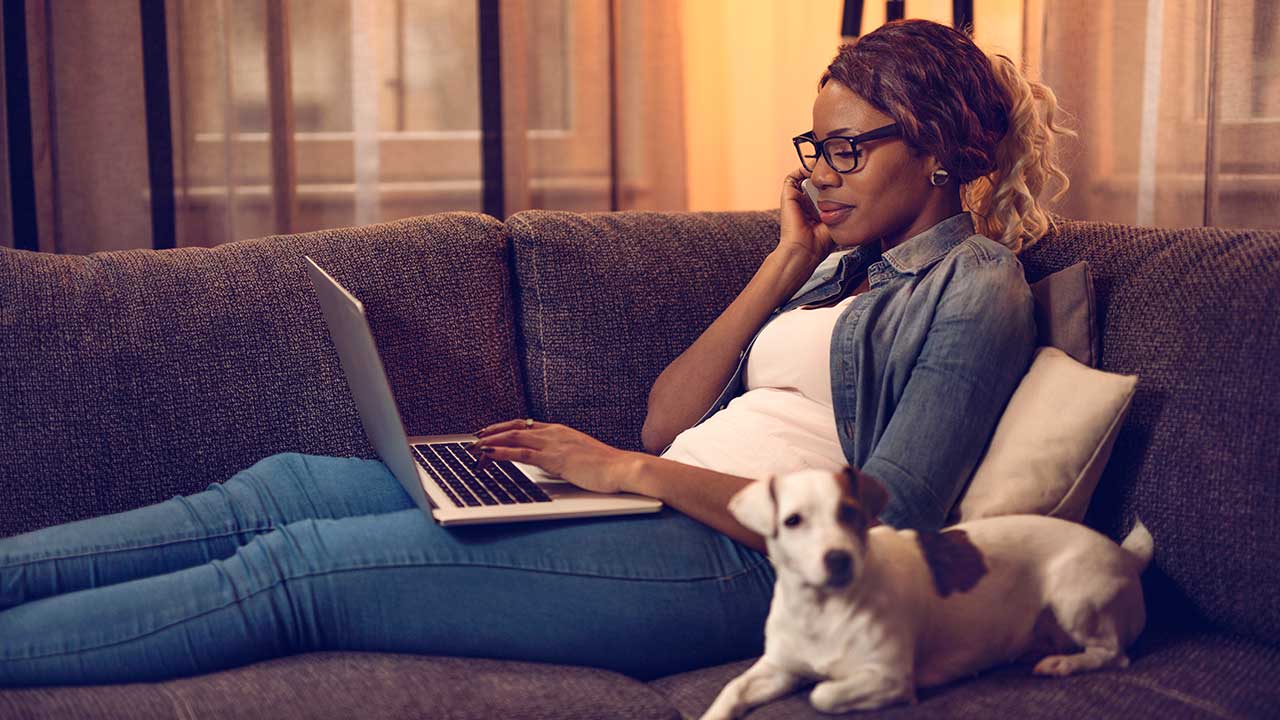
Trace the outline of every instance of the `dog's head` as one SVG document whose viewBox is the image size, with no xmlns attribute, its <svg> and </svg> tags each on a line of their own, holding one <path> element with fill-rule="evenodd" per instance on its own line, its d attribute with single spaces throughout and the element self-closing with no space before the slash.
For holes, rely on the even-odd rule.
<svg viewBox="0 0 1280 720">
<path fill-rule="evenodd" d="M 867 533 L 888 501 L 888 494 L 878 480 L 847 465 L 838 472 L 806 470 L 753 482 L 731 498 L 728 509 L 743 526 L 765 537 L 769 554 L 778 571 L 795 573 L 805 585 L 841 588 L 850 585 L 860 574 L 865 557 Z"/>
</svg>

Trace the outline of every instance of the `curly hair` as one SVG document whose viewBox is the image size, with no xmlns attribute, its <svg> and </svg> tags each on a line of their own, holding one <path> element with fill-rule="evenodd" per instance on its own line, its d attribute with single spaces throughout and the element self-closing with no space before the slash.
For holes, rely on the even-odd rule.
<svg viewBox="0 0 1280 720">
<path fill-rule="evenodd" d="M 1053 222 L 1038 200 L 1051 177 L 1059 180 L 1062 186 L 1050 200 L 1057 201 L 1071 184 L 1055 156 L 1055 134 L 1077 137 L 1077 133 L 1054 123 L 1059 110 L 1056 95 L 1048 86 L 1028 79 L 1006 55 L 987 55 L 971 40 L 971 28 L 960 30 L 922 19 L 904 19 L 890 22 L 842 47 L 819 81 L 819 89 L 834 79 L 899 123 L 904 141 L 916 152 L 933 155 L 960 185 L 963 204 L 977 217 L 976 230 L 1018 253 L 1047 234 Z"/>
</svg>

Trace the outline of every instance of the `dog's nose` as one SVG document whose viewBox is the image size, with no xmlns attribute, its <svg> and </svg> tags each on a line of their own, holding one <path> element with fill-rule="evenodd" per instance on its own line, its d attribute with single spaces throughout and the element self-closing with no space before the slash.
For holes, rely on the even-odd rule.
<svg viewBox="0 0 1280 720">
<path fill-rule="evenodd" d="M 847 578 L 851 570 L 851 556 L 847 551 L 837 550 L 829 550 L 824 555 L 824 563 L 830 575 L 834 578 Z"/>
</svg>

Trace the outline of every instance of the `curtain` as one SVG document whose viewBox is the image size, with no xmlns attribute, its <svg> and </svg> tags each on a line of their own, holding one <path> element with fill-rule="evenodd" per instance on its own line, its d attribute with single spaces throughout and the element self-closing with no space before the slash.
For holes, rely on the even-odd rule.
<svg viewBox="0 0 1280 720">
<path fill-rule="evenodd" d="M 448 210 L 482 211 L 481 20 L 475 0 L 161 0 L 167 36 L 176 246 L 205 246 L 277 233 L 364 224 Z M 588 210 L 686 208 L 679 0 L 499 0 L 500 32 L 504 215 L 530 208 Z M 26 0 L 40 250 L 76 253 L 153 246 L 147 129 L 139 0 L 95 0 L 89 3 Z"/>
<path fill-rule="evenodd" d="M 780 182 L 798 163 L 790 139 L 810 129 L 818 79 L 834 57 L 840 43 L 845 0 L 807 0 L 798 3 L 779 0 L 697 0 L 683 3 L 684 39 L 683 56 L 686 93 L 686 135 L 689 207 L 695 210 L 757 210 L 778 207 Z M 973 3 L 975 40 L 984 50 L 1003 53 L 1016 60 L 1022 55 L 1022 14 L 1024 0 L 977 0 Z M 952 0 L 910 0 L 904 5 L 905 16 L 952 25 L 954 6 Z M 865 35 L 886 22 L 886 2 L 868 0 L 862 3 L 861 30 Z"/>
<path fill-rule="evenodd" d="M 1029 0 L 1026 21 L 1027 58 L 1055 93 L 1081 138 L 1067 141 L 1066 171 L 1073 184 L 1054 210 L 1071 218 L 1171 227 L 1207 225 L 1230 227 L 1280 228 L 1280 59 L 1280 5 L 1273 0 L 1112 0 L 1094 3 Z"/>
</svg>

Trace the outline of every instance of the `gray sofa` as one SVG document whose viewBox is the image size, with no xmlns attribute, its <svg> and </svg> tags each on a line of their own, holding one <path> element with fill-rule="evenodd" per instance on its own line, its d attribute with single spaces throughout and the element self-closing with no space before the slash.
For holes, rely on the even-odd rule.
<svg viewBox="0 0 1280 720">
<path fill-rule="evenodd" d="M 665 365 L 691 343 L 741 289 L 777 239 L 776 213 L 568 213 L 531 211 L 500 221 L 478 214 L 449 213 L 371 226 L 251 240 L 215 247 L 60 256 L 0 249 L 0 536 L 133 507 L 202 489 L 271 454 L 287 451 L 373 458 L 300 259 L 312 255 L 364 301 L 409 432 L 470 431 L 497 420 L 525 416 L 569 424 L 616 446 L 638 450 L 648 388 Z M 1280 706 L 1280 354 L 1280 231 L 1172 230 L 1061 220 L 1061 228 L 1021 255 L 1031 282 L 1084 258 L 1093 269 L 1102 333 L 1102 369 L 1141 375 L 1137 393 L 1086 522 L 1116 538 L 1136 511 L 1157 540 L 1155 561 L 1144 578 L 1151 619 L 1127 669 L 1054 680 L 1032 677 L 1025 666 L 1010 666 L 922 695 L 920 704 L 865 714 L 869 717 L 1275 717 Z M 695 718 L 751 658 L 660 678 L 634 678 L 606 670 L 492 659 L 330 652 L 298 655 L 198 677 L 116 686 L 0 690 L 0 717 L 194 718 L 199 717 Z M 755 710 L 753 718 L 818 718 L 802 693 Z"/>
</svg>

